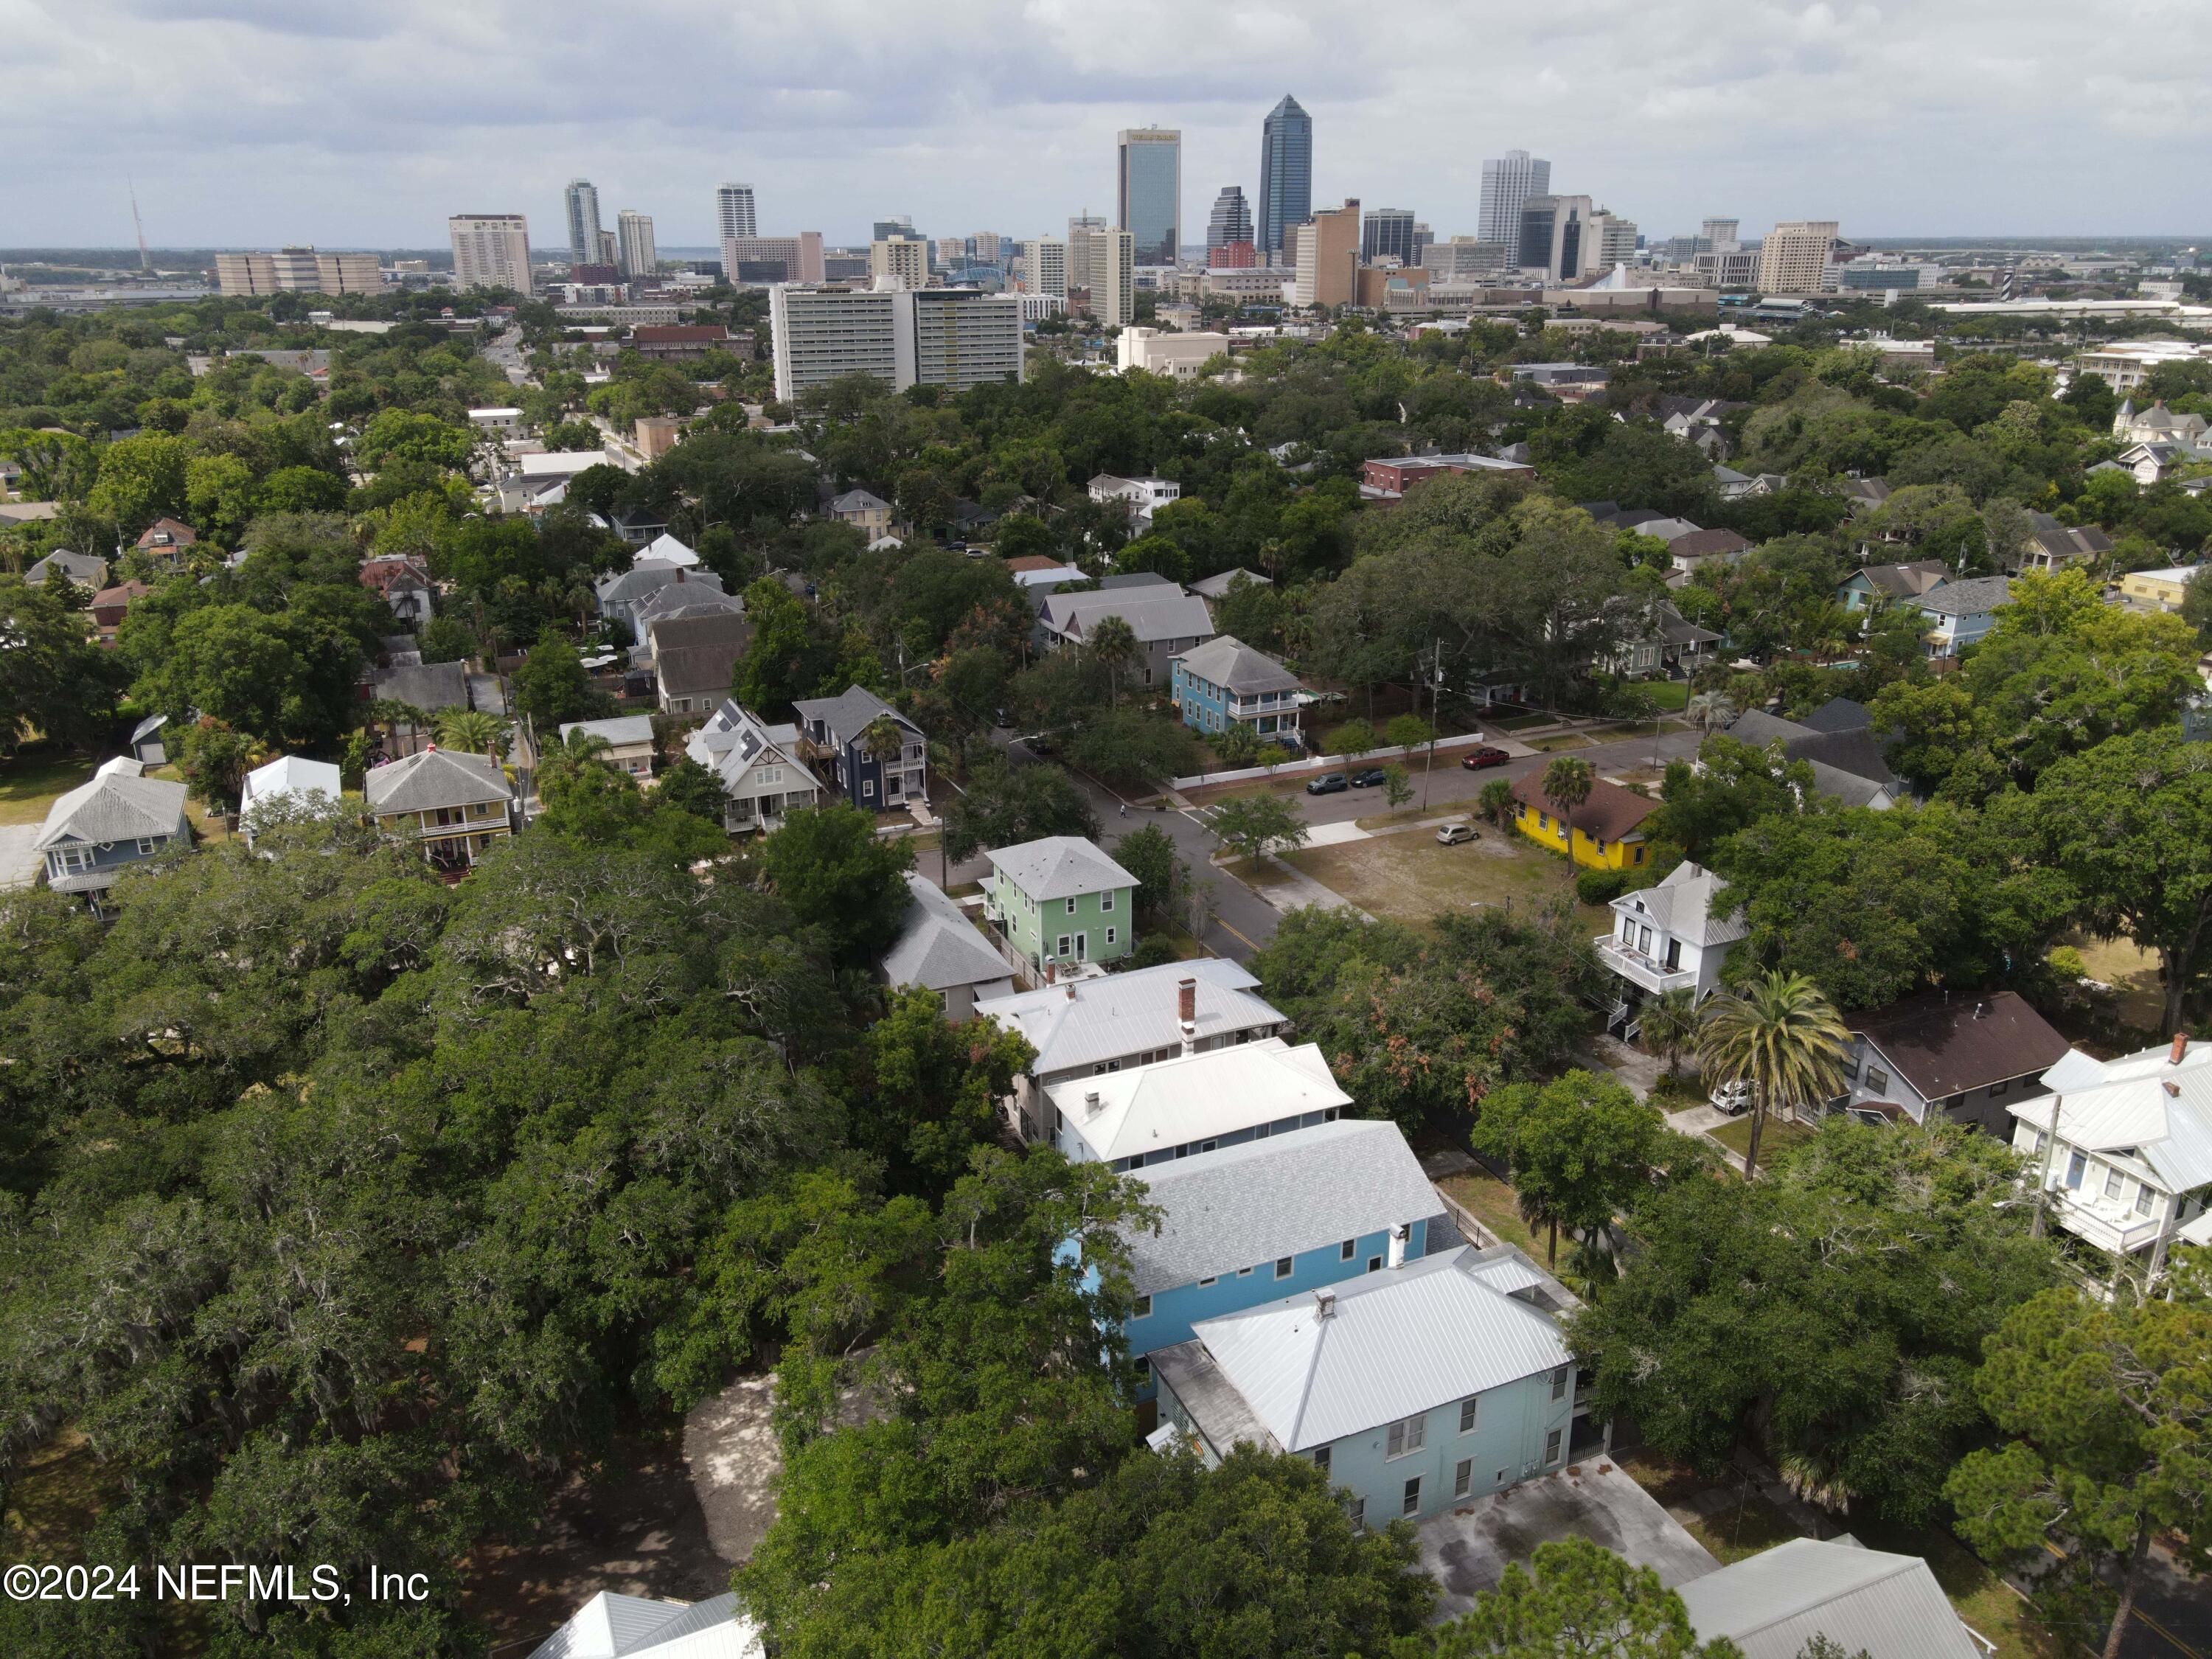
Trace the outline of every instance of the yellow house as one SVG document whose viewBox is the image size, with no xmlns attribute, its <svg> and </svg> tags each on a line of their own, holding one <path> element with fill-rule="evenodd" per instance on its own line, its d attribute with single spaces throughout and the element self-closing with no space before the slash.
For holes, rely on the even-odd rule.
<svg viewBox="0 0 2212 1659">
<path fill-rule="evenodd" d="M 1644 866 L 1650 855 L 1640 826 L 1658 803 L 1603 780 L 1593 780 L 1589 798 L 1571 811 L 1573 861 L 1578 865 L 1595 869 L 1631 870 Z M 1564 854 L 1569 851 L 1567 823 L 1555 805 L 1543 794 L 1540 773 L 1530 773 L 1516 780 L 1511 787 L 1516 807 L 1515 823 L 1522 833 L 1548 849 Z"/>
<path fill-rule="evenodd" d="M 364 799 L 369 814 L 386 834 L 416 847 L 433 866 L 450 878 L 464 873 L 492 846 L 513 834 L 514 793 L 500 765 L 482 755 L 433 747 L 370 770 L 364 778 Z"/>
<path fill-rule="evenodd" d="M 2121 593 L 2124 602 L 2143 608 L 2154 608 L 2171 612 L 2180 611 L 2189 582 L 2203 567 L 2196 565 L 2127 573 L 2121 579 Z"/>
</svg>

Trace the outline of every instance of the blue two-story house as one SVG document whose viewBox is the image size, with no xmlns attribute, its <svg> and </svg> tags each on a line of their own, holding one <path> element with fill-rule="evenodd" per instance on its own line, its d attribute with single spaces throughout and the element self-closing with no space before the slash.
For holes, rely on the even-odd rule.
<svg viewBox="0 0 2212 1659">
<path fill-rule="evenodd" d="M 1240 1443 L 1310 1459 L 1330 1475 L 1356 1525 L 1425 1518 L 1561 1467 L 1607 1443 L 1604 1430 L 1577 1425 L 1577 1370 L 1557 1317 L 1577 1305 L 1573 1297 L 1515 1248 L 1461 1246 L 1343 1282 L 1195 1324 L 1192 1339 L 1152 1353 L 1162 1436 L 1185 1438 L 1211 1466 Z"/>
<path fill-rule="evenodd" d="M 96 912 L 123 869 L 191 844 L 191 832 L 185 810 L 186 786 L 181 782 L 144 778 L 141 762 L 125 757 L 104 763 L 91 780 L 57 799 L 34 844 L 43 860 L 46 878 L 52 890 L 83 896 Z"/>
<path fill-rule="evenodd" d="M 869 811 L 905 811 L 911 803 L 927 802 L 927 742 L 920 728 L 876 695 L 855 685 L 836 697 L 800 700 L 793 703 L 804 761 L 817 763 L 815 770 L 853 805 Z M 878 747 L 868 736 L 879 721 L 888 722 L 896 738 Z"/>
<path fill-rule="evenodd" d="M 1162 1212 L 1158 1232 L 1133 1229 L 1126 1236 L 1137 1301 L 1123 1332 L 1124 1346 L 1143 1377 L 1140 1398 L 1152 1394 L 1149 1357 L 1153 1351 L 1189 1340 L 1199 1322 L 1370 1273 L 1425 1255 L 1431 1218 L 1442 1210 L 1436 1193 L 1395 1124 L 1388 1121 L 1339 1120 L 1281 1137 L 1251 1140 L 1146 1169 L 1146 1200 Z"/>
<path fill-rule="evenodd" d="M 1232 725 L 1245 725 L 1260 735 L 1293 748 L 1299 746 L 1300 710 L 1306 696 L 1302 682 L 1277 659 L 1224 634 L 1170 659 L 1172 701 L 1187 726 L 1202 732 L 1219 732 Z"/>
</svg>

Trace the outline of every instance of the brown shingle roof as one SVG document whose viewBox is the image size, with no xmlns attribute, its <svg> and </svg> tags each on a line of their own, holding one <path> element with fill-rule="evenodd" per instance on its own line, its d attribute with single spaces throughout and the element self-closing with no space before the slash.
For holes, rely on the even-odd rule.
<svg viewBox="0 0 2212 1659">
<path fill-rule="evenodd" d="M 1675 538 L 1668 544 L 1669 554 L 1677 558 L 1692 558 L 1727 555 L 1748 550 L 1753 544 L 1736 532 L 1723 528 L 1698 530 Z"/>
<path fill-rule="evenodd" d="M 1927 993 L 1846 1020 L 1850 1030 L 1865 1036 L 1923 1098 L 1932 1100 L 2045 1071 L 2069 1051 L 2069 1042 L 2014 992 L 1998 991 L 1983 994 Z"/>
<path fill-rule="evenodd" d="M 1655 810 L 1659 803 L 1601 779 L 1593 781 L 1589 798 L 1570 814 L 1573 830 L 1593 841 L 1615 842 L 1639 835 L 1641 823 Z M 1512 792 L 1516 800 L 1556 816 L 1559 806 L 1543 793 L 1541 773 L 1534 771 L 1513 781 Z"/>
</svg>

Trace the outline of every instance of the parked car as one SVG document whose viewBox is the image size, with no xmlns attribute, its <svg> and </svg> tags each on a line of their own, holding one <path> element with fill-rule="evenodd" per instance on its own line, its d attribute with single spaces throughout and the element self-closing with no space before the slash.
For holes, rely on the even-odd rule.
<svg viewBox="0 0 2212 1659">
<path fill-rule="evenodd" d="M 1349 780 L 1351 787 L 1362 788 L 1381 787 L 1387 781 L 1388 773 L 1382 768 L 1369 768 L 1352 774 Z"/>
<path fill-rule="evenodd" d="M 1478 770 L 1506 764 L 1510 757 L 1505 751 L 1492 746 L 1484 745 L 1470 750 L 1462 758 L 1461 763 L 1465 769 Z"/>
<path fill-rule="evenodd" d="M 1447 846 L 1454 846 L 1474 842 L 1479 839 L 1479 831 L 1471 825 L 1462 823 L 1443 825 L 1437 830 L 1436 837 L 1438 843 Z"/>
<path fill-rule="evenodd" d="M 1331 773 L 1314 778 L 1305 785 L 1305 793 L 1313 796 L 1325 795 L 1345 792 L 1350 786 L 1344 773 Z"/>
<path fill-rule="evenodd" d="M 1711 1091 L 1710 1099 L 1715 1107 L 1731 1115 L 1739 1114 L 1749 1109 L 1753 1097 L 1753 1085 L 1747 1079 L 1720 1084 Z"/>
</svg>

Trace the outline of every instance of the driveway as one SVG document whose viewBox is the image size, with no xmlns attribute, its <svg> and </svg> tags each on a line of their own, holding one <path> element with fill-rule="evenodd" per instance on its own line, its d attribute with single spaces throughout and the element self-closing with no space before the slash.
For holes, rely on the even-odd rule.
<svg viewBox="0 0 2212 1659">
<path fill-rule="evenodd" d="M 1468 1612 L 1477 1595 L 1496 1588 L 1509 1564 L 1528 1564 L 1538 1545 L 1573 1536 L 1588 1538 L 1638 1565 L 1652 1568 L 1668 1589 L 1716 1570 L 1720 1564 L 1639 1485 L 1608 1456 L 1601 1456 L 1478 1499 L 1418 1525 L 1416 1540 L 1423 1567 L 1437 1580 L 1440 1593 L 1434 1618 L 1440 1621 Z"/>
<path fill-rule="evenodd" d="M 34 846 L 44 828 L 42 823 L 0 826 L 0 890 L 27 886 L 34 884 L 42 861 Z"/>
</svg>

